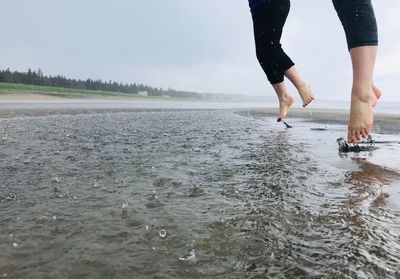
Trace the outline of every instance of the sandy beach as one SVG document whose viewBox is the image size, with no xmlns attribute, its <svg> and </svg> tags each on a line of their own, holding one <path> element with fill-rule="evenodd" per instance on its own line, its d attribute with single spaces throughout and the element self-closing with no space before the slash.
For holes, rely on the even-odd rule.
<svg viewBox="0 0 400 279">
<path fill-rule="evenodd" d="M 262 104 L 250 103 L 224 103 L 200 101 L 174 100 L 162 99 L 164 98 L 153 99 L 137 97 L 84 97 L 71 97 L 67 98 L 62 96 L 38 94 L 0 94 L 0 118 L 6 118 L 22 116 L 41 116 L 58 114 L 110 113 L 137 110 L 199 109 L 236 109 L 239 114 L 244 116 L 263 117 L 275 117 L 278 113 L 277 108 L 266 107 L 262 107 Z M 335 123 L 346 124 L 348 117 L 348 110 L 312 108 L 292 108 L 288 117 L 288 122 L 292 118 L 303 118 L 318 123 Z M 374 114 L 375 125 L 386 132 L 393 133 L 400 133 L 400 114 L 378 112 Z"/>
</svg>

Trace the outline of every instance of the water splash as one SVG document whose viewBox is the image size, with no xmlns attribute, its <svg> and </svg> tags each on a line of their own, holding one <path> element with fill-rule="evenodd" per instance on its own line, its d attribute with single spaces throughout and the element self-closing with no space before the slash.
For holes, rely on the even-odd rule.
<svg viewBox="0 0 400 279">
<path fill-rule="evenodd" d="M 159 235 L 161 238 L 165 238 L 167 235 L 167 233 L 165 229 L 161 229 L 159 232 Z"/>
<path fill-rule="evenodd" d="M 60 181 L 58 177 L 52 177 L 51 180 L 52 183 L 59 183 Z"/>
<path fill-rule="evenodd" d="M 158 200 L 159 197 L 157 196 L 156 191 L 153 191 L 152 195 L 155 200 Z"/>
<path fill-rule="evenodd" d="M 193 249 L 192 249 L 189 251 L 190 252 L 180 257 L 179 256 L 179 260 L 184 261 L 194 261 L 196 258 L 195 250 Z"/>
<path fill-rule="evenodd" d="M 6 201 L 13 201 L 17 200 L 17 196 L 13 193 L 8 193 L 7 198 L 6 196 Z"/>
</svg>

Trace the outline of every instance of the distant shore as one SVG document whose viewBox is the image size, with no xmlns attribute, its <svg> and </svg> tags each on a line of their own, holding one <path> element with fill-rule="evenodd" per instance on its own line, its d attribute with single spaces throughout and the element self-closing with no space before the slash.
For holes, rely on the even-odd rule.
<svg viewBox="0 0 400 279">
<path fill-rule="evenodd" d="M 159 96 L 145 96 L 137 94 L 133 94 L 116 92 L 85 90 L 72 89 L 66 88 L 59 88 L 43 86 L 35 86 L 15 84 L 0 83 L 0 101 L 26 101 L 28 102 L 38 100 L 44 100 L 48 101 L 53 100 L 80 99 L 118 99 L 141 100 L 160 100 L 158 101 L 167 100 L 184 100 L 187 98 L 178 98 Z M 186 99 L 192 100 L 190 97 Z"/>
</svg>

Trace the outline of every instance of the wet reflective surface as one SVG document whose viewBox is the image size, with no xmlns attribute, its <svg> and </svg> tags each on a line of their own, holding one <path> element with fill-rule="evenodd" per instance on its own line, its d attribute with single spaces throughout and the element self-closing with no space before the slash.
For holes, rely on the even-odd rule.
<svg viewBox="0 0 400 279">
<path fill-rule="evenodd" d="M 75 115 L 61 115 L 0 119 L 0 277 L 11 278 L 203 278 L 207 277 L 222 278 L 267 277 L 290 278 L 399 278 L 400 262 L 400 163 L 400 148 L 397 144 L 381 146 L 374 152 L 342 155 L 337 152 L 336 138 L 346 134 L 346 126 L 313 124 L 299 119 L 292 121 L 293 129 L 286 129 L 274 119 L 239 115 L 232 111 L 198 111 L 130 112 Z M 376 135 L 378 139 L 385 140 L 390 136 Z M 398 135 L 391 135 L 390 140 L 399 140 Z"/>
</svg>

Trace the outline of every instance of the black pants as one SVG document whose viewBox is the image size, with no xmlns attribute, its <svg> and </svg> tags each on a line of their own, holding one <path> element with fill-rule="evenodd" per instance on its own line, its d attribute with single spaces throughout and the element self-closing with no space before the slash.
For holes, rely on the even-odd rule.
<svg viewBox="0 0 400 279">
<path fill-rule="evenodd" d="M 362 46 L 374 46 L 378 45 L 378 33 L 377 24 L 371 0 L 333 0 L 334 6 L 344 28 L 349 49 Z"/>
<path fill-rule="evenodd" d="M 281 83 L 284 79 L 284 72 L 294 65 L 293 61 L 289 57 L 283 50 L 280 42 L 284 25 L 290 9 L 290 0 L 270 0 L 258 7 L 252 14 L 257 58 L 269 81 L 272 84 Z"/>
</svg>

